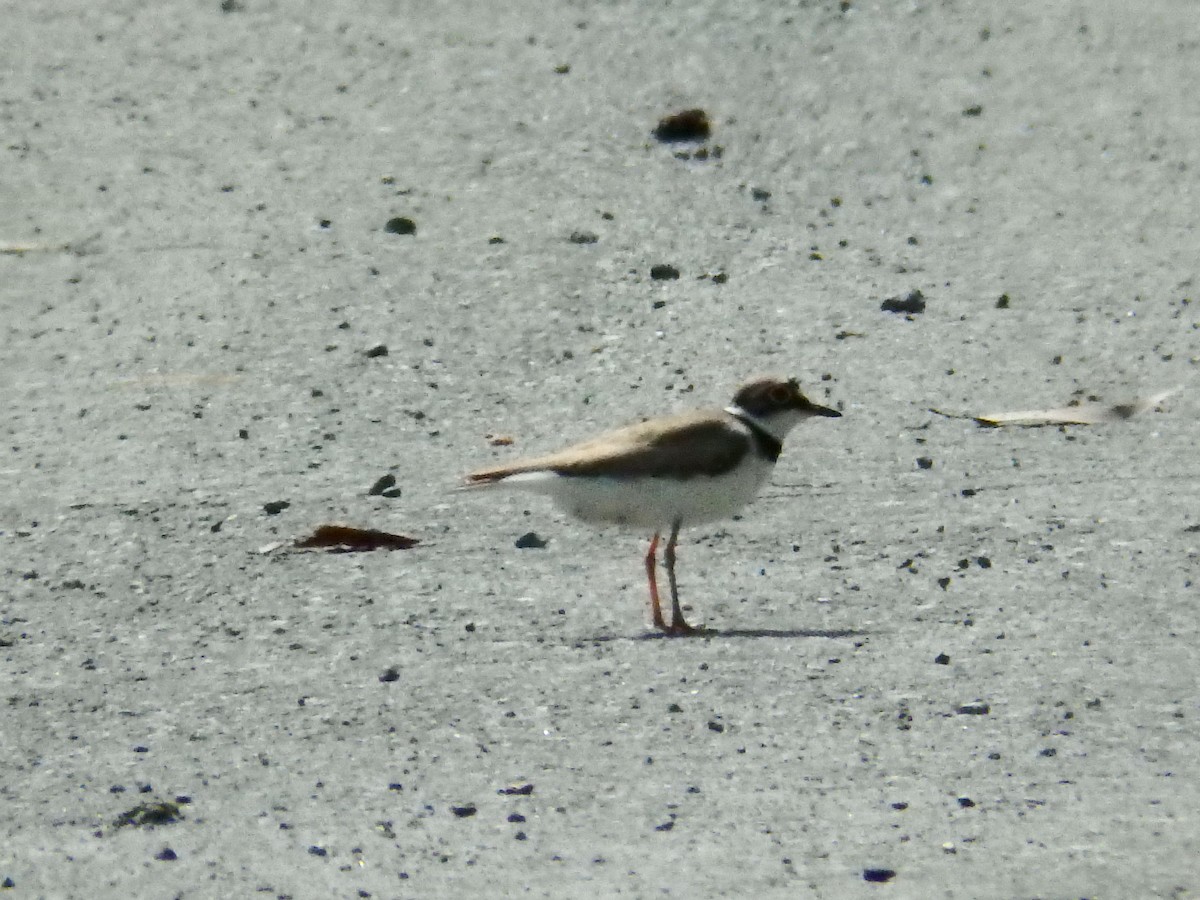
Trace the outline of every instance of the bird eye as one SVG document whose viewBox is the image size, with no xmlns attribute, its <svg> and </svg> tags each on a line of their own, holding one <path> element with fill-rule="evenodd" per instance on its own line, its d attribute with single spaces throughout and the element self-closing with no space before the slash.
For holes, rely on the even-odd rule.
<svg viewBox="0 0 1200 900">
<path fill-rule="evenodd" d="M 769 393 L 769 398 L 775 405 L 784 405 L 791 401 L 792 397 L 792 392 L 786 386 L 778 385 L 771 389 Z"/>
</svg>

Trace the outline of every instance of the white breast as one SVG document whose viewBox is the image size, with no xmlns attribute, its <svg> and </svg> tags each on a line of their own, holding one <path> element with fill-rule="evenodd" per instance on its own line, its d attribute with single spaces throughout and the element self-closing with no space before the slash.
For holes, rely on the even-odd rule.
<svg viewBox="0 0 1200 900">
<path fill-rule="evenodd" d="M 755 497 L 773 468 L 773 463 L 756 455 L 748 455 L 741 465 L 717 477 L 697 476 L 689 479 L 659 478 L 624 479 L 562 476 L 548 472 L 525 473 L 504 479 L 501 484 L 522 488 L 551 496 L 562 510 L 587 522 L 629 525 L 649 529 L 667 529 L 677 519 L 687 526 L 728 518 L 741 509 Z"/>
</svg>

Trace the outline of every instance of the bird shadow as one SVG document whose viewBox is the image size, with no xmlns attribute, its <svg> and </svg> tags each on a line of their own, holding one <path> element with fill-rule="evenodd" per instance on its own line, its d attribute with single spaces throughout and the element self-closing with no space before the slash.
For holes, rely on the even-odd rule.
<svg viewBox="0 0 1200 900">
<path fill-rule="evenodd" d="M 815 629 L 793 628 L 786 629 L 756 628 L 698 629 L 694 633 L 683 635 L 675 635 L 658 632 L 648 632 L 636 635 L 605 635 L 582 639 L 589 642 L 611 642 L 624 640 L 643 641 L 702 639 L 779 639 L 822 638 L 831 639 L 856 637 L 868 635 L 872 632 L 855 629 Z"/>
</svg>

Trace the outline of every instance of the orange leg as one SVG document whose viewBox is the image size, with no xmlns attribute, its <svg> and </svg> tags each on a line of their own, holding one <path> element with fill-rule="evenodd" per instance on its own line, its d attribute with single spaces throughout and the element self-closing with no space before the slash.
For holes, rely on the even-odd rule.
<svg viewBox="0 0 1200 900">
<path fill-rule="evenodd" d="M 662 614 L 656 576 L 657 552 L 660 534 L 656 532 L 653 536 L 645 560 L 645 564 L 650 591 L 652 618 L 653 624 L 661 630 L 669 633 L 669 629 L 664 620 Z"/>
<path fill-rule="evenodd" d="M 702 632 L 703 629 L 697 629 L 685 621 L 678 597 L 675 570 L 676 553 L 675 552 L 678 535 L 681 525 L 681 520 L 677 520 L 673 523 L 671 533 L 664 554 L 664 559 L 667 568 L 672 602 L 672 621 L 669 629 L 665 629 L 671 636 L 692 635 Z"/>
</svg>

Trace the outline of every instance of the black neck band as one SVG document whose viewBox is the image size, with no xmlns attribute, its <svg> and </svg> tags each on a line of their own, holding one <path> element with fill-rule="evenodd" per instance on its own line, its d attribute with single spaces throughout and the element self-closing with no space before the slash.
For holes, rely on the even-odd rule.
<svg viewBox="0 0 1200 900">
<path fill-rule="evenodd" d="M 753 418 L 743 412 L 735 412 L 731 411 L 732 415 L 749 428 L 759 455 L 773 463 L 777 461 L 782 452 L 783 443 Z"/>
</svg>

